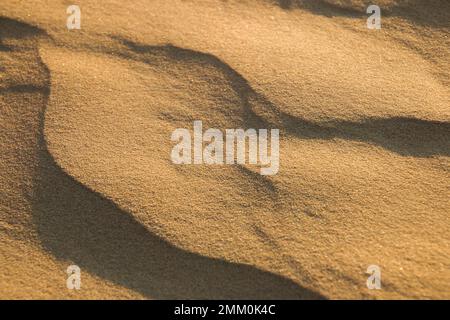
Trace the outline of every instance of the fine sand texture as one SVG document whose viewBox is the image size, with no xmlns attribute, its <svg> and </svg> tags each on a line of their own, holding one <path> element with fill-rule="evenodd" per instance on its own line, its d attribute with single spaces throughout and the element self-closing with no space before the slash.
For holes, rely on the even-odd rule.
<svg viewBox="0 0 450 320">
<path fill-rule="evenodd" d="M 376 30 L 366 28 L 368 0 L 134 0 L 76 1 L 81 10 L 81 29 L 66 29 L 68 0 L 0 0 L 0 299 L 450 299 L 450 3 L 446 0 L 378 0 L 382 13 L 382 29 Z M 201 120 L 204 128 L 280 129 L 280 167 L 277 175 L 263 176 L 256 165 L 175 165 L 171 160 L 171 133 L 178 128 L 192 129 L 194 120 Z M 69 290 L 66 285 L 68 265 L 81 267 L 81 290 Z M 381 290 L 369 290 L 366 284 L 370 264 L 381 269 Z"/>
</svg>

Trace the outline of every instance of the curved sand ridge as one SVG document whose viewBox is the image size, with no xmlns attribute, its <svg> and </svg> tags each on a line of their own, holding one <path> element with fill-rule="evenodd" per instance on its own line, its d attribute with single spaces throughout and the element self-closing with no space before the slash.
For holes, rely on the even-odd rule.
<svg viewBox="0 0 450 320">
<path fill-rule="evenodd" d="M 57 257 L 74 261 L 94 274 L 152 297 L 318 297 L 311 288 L 317 289 L 327 297 L 358 297 L 372 294 L 379 297 L 443 297 L 448 290 L 449 219 L 447 213 L 449 133 L 448 114 L 445 103 L 448 93 L 429 72 L 414 68 L 412 82 L 397 58 L 381 71 L 356 64 L 351 67 L 355 80 L 324 65 L 318 75 L 312 70 L 321 65 L 328 49 L 317 52 L 324 37 L 313 27 L 307 30 L 317 42 L 301 57 L 292 53 L 302 63 L 291 66 L 275 53 L 254 66 L 239 62 L 240 57 L 231 50 L 221 50 L 210 43 L 203 48 L 194 41 L 185 48 L 180 45 L 140 44 L 121 37 L 87 36 L 79 42 L 89 45 L 72 46 L 64 42 L 42 42 L 40 52 L 53 77 L 45 124 L 45 136 L 51 155 L 44 151 L 41 157 L 33 207 L 34 221 L 44 247 Z M 262 177 L 252 167 L 176 167 L 170 163 L 170 133 L 177 127 L 191 128 L 193 120 L 202 119 L 205 127 L 223 128 L 276 127 L 282 132 L 280 173 L 273 177 Z M 365 269 L 373 262 L 383 267 L 383 292 L 368 292 L 365 288 Z M 267 82 L 260 65 L 293 68 L 293 72 Z M 391 81 L 378 76 L 376 88 L 391 88 L 375 92 L 360 82 L 377 74 L 385 75 L 393 66 L 397 77 Z M 395 54 L 403 54 L 406 61 L 423 62 L 407 51 L 392 49 Z M 354 60 L 345 57 L 345 46 L 339 58 L 344 72 Z M 321 90 L 316 92 L 294 86 L 304 81 Z M 371 53 L 363 48 L 353 54 L 372 60 Z M 419 79 L 426 92 L 410 85 Z M 175 248 L 158 237 L 163 238 L 194 254 Z M 351 43 L 354 36 L 350 31 L 339 33 L 342 38 L 347 34 Z M 231 263 L 225 261 L 245 263 L 258 268 Z M 244 61 L 253 60 L 250 51 Z M 403 100 L 392 94 L 400 91 Z"/>
<path fill-rule="evenodd" d="M 50 150 L 60 165 L 76 179 L 110 199 L 129 212 L 145 227 L 180 247 L 207 256 L 249 264 L 286 276 L 306 286 L 327 286 L 315 280 L 326 274 L 335 278 L 335 270 L 341 267 L 349 287 L 364 279 L 353 267 L 369 265 L 373 258 L 371 248 L 379 246 L 378 253 L 388 269 L 398 263 L 398 257 L 403 250 L 417 251 L 410 243 L 429 243 L 421 255 L 418 272 L 429 263 L 444 263 L 445 255 L 438 257 L 444 248 L 435 246 L 424 227 L 434 223 L 433 219 L 448 220 L 445 213 L 445 176 L 439 167 L 439 156 L 448 156 L 450 127 L 448 123 L 402 117 L 366 119 L 358 122 L 338 120 L 319 123 L 293 116 L 282 110 L 252 88 L 248 81 L 230 66 L 213 55 L 172 46 L 143 45 L 120 39 L 113 39 L 110 53 L 80 51 L 74 52 L 49 46 L 41 50 L 53 73 L 53 86 L 46 118 L 46 135 Z M 173 143 L 169 139 L 174 128 L 191 128 L 193 120 L 202 120 L 205 128 L 242 128 L 277 127 L 284 135 L 281 145 L 281 172 L 275 177 L 262 177 L 250 168 L 230 166 L 174 166 L 169 159 Z M 385 277 L 387 290 L 396 291 L 396 280 Z M 342 254 L 343 243 L 346 250 L 356 251 L 356 256 Z M 434 184 L 428 192 L 421 189 L 432 180 Z M 443 230 L 435 238 L 442 244 Z M 395 190 L 389 188 L 393 185 L 403 186 Z M 360 246 L 361 242 L 367 243 L 366 249 Z M 336 229 L 336 225 L 344 225 L 343 229 Z M 400 244 L 392 247 L 394 239 Z"/>
<path fill-rule="evenodd" d="M 2 93 L 4 98 L 15 107 L 17 101 L 10 94 L 33 94 L 33 104 L 29 104 L 30 98 L 25 97 L 24 110 L 8 110 L 12 116 L 22 116 L 17 112 L 26 112 L 23 121 L 27 121 L 27 135 L 16 136 L 16 149 L 24 155 L 15 159 L 17 168 L 31 161 L 36 165 L 18 178 L 15 193 L 27 192 L 31 208 L 20 213 L 12 212 L 10 216 L 2 216 L 2 226 L 14 223 L 24 228 L 15 232 L 15 228 L 10 228 L 10 236 L 17 241 L 14 246 L 10 244 L 11 239 L 6 238 L 2 253 L 12 265 L 5 265 L 7 273 L 11 273 L 11 278 L 2 282 L 11 297 L 25 297 L 28 290 L 44 297 L 133 297 L 127 290 L 135 291 L 149 298 L 272 298 L 322 298 L 319 294 L 304 288 L 285 278 L 262 271 L 253 267 L 204 257 L 178 249 L 146 230 L 115 204 L 101 195 L 79 183 L 61 169 L 48 152 L 43 133 L 44 127 L 44 114 L 50 89 L 50 72 L 40 59 L 36 46 L 38 37 L 43 41 L 50 41 L 44 32 L 31 26 L 1 17 L 2 35 L 2 60 L 14 58 L 17 64 L 27 63 L 29 73 L 22 79 L 20 74 L 14 74 L 13 66 L 8 66 Z M 60 259 L 79 264 L 83 271 L 83 287 L 88 293 L 70 295 L 65 287 L 64 274 L 65 267 L 54 262 L 28 239 L 20 239 L 31 234 L 38 238 L 46 252 Z M 17 266 L 13 252 L 20 249 L 26 253 L 29 265 Z M 29 271 L 32 277 L 40 276 L 36 280 L 24 285 L 20 277 L 27 279 Z M 10 128 L 11 135 L 24 128 L 18 122 L 18 128 Z M 102 283 L 95 275 L 107 279 L 108 283 Z M 16 220 L 21 216 L 29 221 L 25 223 Z M 47 281 L 55 283 L 60 285 L 49 285 Z M 40 259 L 39 264 L 32 259 Z M 111 282 L 117 285 L 111 288 Z"/>
</svg>

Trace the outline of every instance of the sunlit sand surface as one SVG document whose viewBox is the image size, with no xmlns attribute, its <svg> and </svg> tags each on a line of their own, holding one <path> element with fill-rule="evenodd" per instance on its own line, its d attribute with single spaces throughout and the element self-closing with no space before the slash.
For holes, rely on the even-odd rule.
<svg viewBox="0 0 450 320">
<path fill-rule="evenodd" d="M 143 1 L 79 1 L 82 17 L 80 30 L 66 30 L 66 1 L 2 1 L 0 8 L 0 106 L 1 110 L 0 203 L 0 298 L 145 299 L 210 299 L 214 298 L 281 299 L 337 299 L 450 298 L 450 67 L 450 7 L 448 1 L 381 0 L 382 28 L 374 31 L 366 27 L 368 1 L 349 0 Z M 280 130 L 280 169 L 277 175 L 263 177 L 254 165 L 173 165 L 171 133 L 177 128 L 192 128 L 193 120 L 202 120 L 204 128 L 275 128 Z M 82 270 L 82 290 L 66 289 L 66 266 L 77 264 Z M 382 273 L 382 289 L 370 291 L 366 285 L 368 265 L 379 265 Z"/>
</svg>

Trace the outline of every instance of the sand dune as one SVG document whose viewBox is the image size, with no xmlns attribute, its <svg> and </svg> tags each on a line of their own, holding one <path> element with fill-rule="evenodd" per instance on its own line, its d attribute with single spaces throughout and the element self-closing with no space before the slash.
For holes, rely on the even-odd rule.
<svg viewBox="0 0 450 320">
<path fill-rule="evenodd" d="M 35 7 L 39 1 L 18 5 L 12 0 L 2 4 L 0 37 L 2 132 L 1 182 L 2 192 L 0 226 L 5 246 L 0 249 L 2 298 L 269 298 L 292 299 L 352 298 L 448 298 L 450 293 L 449 180 L 450 134 L 448 16 L 448 4 L 443 1 L 383 1 L 383 30 L 375 31 L 365 28 L 367 1 L 249 1 L 139 1 L 131 6 L 115 0 L 99 6 L 93 1 L 81 1 L 83 28 L 69 32 L 65 27 L 65 2 Z M 257 166 L 174 166 L 170 159 L 172 131 L 177 128 L 192 128 L 193 120 L 202 120 L 205 128 L 280 128 L 280 172 L 274 176 L 261 176 Z M 76 293 L 65 288 L 65 268 L 76 263 L 83 271 L 83 289 Z M 367 290 L 365 269 L 375 263 L 383 269 L 383 290 Z"/>
</svg>

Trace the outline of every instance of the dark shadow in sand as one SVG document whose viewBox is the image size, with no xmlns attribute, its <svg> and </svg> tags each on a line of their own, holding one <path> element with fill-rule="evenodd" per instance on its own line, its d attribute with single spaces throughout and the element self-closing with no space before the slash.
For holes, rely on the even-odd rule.
<svg viewBox="0 0 450 320">
<path fill-rule="evenodd" d="M 111 201 L 86 187 L 61 170 L 49 153 L 43 136 L 45 103 L 41 106 L 32 106 L 41 109 L 40 126 L 40 137 L 37 150 L 39 160 L 36 165 L 35 186 L 32 198 L 33 216 L 42 245 L 58 258 L 70 260 L 82 269 L 153 298 L 187 298 L 192 299 L 209 298 L 286 299 L 325 298 L 316 292 L 302 287 L 288 279 L 250 266 L 205 257 L 179 249 L 153 234 L 133 219 L 131 215 L 118 207 Z M 251 125 L 268 127 L 279 126 L 281 130 L 301 138 L 325 139 L 342 138 L 377 144 L 400 154 L 422 156 L 449 153 L 448 142 L 444 141 L 448 135 L 449 125 L 445 123 L 436 123 L 419 120 L 399 118 L 389 119 L 370 119 L 365 122 L 337 122 L 324 125 L 314 123 L 282 113 L 267 99 L 254 91 L 244 78 L 221 60 L 211 55 L 170 46 L 155 47 L 138 45 L 124 40 L 129 52 L 122 53 L 130 59 L 132 51 L 144 62 L 151 56 L 166 57 L 190 63 L 212 64 L 227 74 L 231 84 L 242 100 L 243 112 Z M 44 35 L 39 29 L 5 18 L 0 18 L 0 36 L 16 37 Z M 40 94 L 48 98 L 50 87 L 50 72 L 42 62 L 35 47 L 26 51 L 41 69 L 40 74 L 47 84 Z M 262 118 L 257 110 L 267 111 Z M 21 88 L 34 93 L 35 88 Z"/>
<path fill-rule="evenodd" d="M 363 17 L 366 14 L 360 10 L 352 8 L 341 7 L 325 1 L 317 0 L 267 0 L 270 2 L 274 2 L 278 4 L 281 8 L 287 10 L 291 10 L 299 8 L 307 10 L 315 14 L 321 15 L 329 17 L 339 16 L 343 16 L 353 18 Z"/>
<path fill-rule="evenodd" d="M 45 88 L 29 84 L 25 84 L 21 85 L 16 85 L 5 87 L 0 87 L 0 94 L 5 93 L 32 93 L 41 92 L 47 90 L 47 88 Z"/>
<path fill-rule="evenodd" d="M 450 156 L 450 123 L 446 122 L 430 121 L 412 118 L 398 117 L 382 119 L 378 118 L 372 118 L 366 119 L 360 122 L 342 121 L 335 121 L 324 124 L 316 124 L 284 113 L 282 117 L 284 125 L 288 132 L 302 138 L 327 140 L 336 138 L 363 142 L 380 146 L 385 149 L 403 156 L 425 157 L 438 156 Z"/>
<path fill-rule="evenodd" d="M 120 285 L 137 291 L 148 297 L 162 299 L 324 299 L 321 295 L 303 287 L 286 278 L 246 265 L 205 257 L 179 249 L 153 234 L 133 219 L 131 215 L 117 207 L 113 202 L 86 187 L 61 170 L 48 151 L 43 133 L 46 102 L 42 105 L 31 107 L 40 109 L 40 135 L 37 148 L 38 162 L 36 166 L 32 199 L 33 217 L 43 247 L 58 258 L 71 261 L 87 271 Z M 23 36 L 45 36 L 43 32 L 36 28 L 7 18 L 0 18 L 0 27 L 2 38 L 7 30 L 7 36 L 19 38 Z M 14 90 L 19 92 L 23 89 L 39 94 L 48 99 L 50 86 L 50 72 L 42 62 L 36 47 L 26 49 L 29 56 L 40 70 L 40 75 L 47 86 L 40 91 L 27 87 Z"/>
<path fill-rule="evenodd" d="M 398 17 L 406 19 L 413 23 L 425 26 L 440 28 L 443 27 L 447 28 L 450 27 L 450 2 L 447 0 L 398 0 L 394 7 L 384 7 L 380 5 L 382 17 Z M 317 0 L 264 0 L 273 3 L 277 3 L 282 9 L 289 10 L 299 8 L 307 10 L 315 14 L 331 17 L 366 18 L 370 16 L 366 12 L 366 8 L 372 4 L 378 4 L 375 2 L 367 1 L 365 8 L 344 7 L 336 4 L 331 1 Z"/>
</svg>

